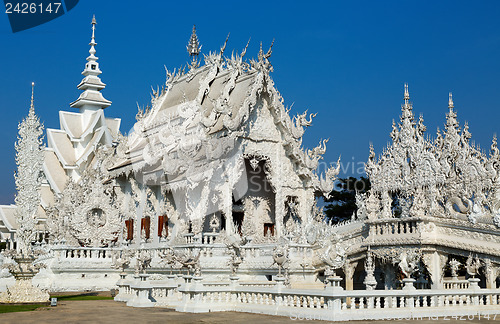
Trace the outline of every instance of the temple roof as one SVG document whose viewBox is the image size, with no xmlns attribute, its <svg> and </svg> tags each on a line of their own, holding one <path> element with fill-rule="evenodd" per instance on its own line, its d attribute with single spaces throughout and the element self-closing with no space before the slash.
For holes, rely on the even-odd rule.
<svg viewBox="0 0 500 324">
<path fill-rule="evenodd" d="M 89 55 L 86 60 L 88 60 L 82 73 L 85 76 L 76 88 L 85 91 L 80 94 L 79 98 L 70 104 L 71 107 L 84 109 L 87 108 L 102 109 L 111 105 L 111 101 L 105 99 L 100 91 L 105 88 L 105 85 L 98 76 L 102 73 L 99 68 L 98 57 L 94 56 L 96 52 L 95 47 L 97 44 L 95 41 L 95 29 L 96 21 L 94 16 L 92 22 L 92 35 L 90 45 Z"/>
<path fill-rule="evenodd" d="M 227 148 L 220 144 L 228 139 L 237 139 L 249 138 L 257 142 L 265 140 L 281 144 L 287 155 L 294 163 L 297 175 L 311 186 L 325 193 L 329 193 L 333 188 L 332 180 L 338 172 L 339 163 L 337 169 L 330 167 L 322 178 L 317 176 L 318 163 L 326 149 L 326 141 L 320 142 L 319 146 L 311 150 L 303 150 L 302 145 L 302 136 L 307 126 L 311 125 L 313 113 L 307 119 L 307 112 L 291 118 L 288 110 L 283 104 L 283 99 L 274 86 L 270 73 L 273 69 L 268 59 L 271 54 L 271 48 L 265 53 L 261 47 L 257 60 L 243 61 L 246 49 L 240 55 L 234 54 L 229 58 L 223 56 L 226 42 L 220 52 L 205 54 L 205 65 L 198 67 L 198 61 L 191 64 L 188 71 L 167 72 L 167 79 L 164 88 L 153 92 L 151 110 L 140 111 L 136 117 L 138 121 L 128 138 L 127 147 L 129 148 L 127 158 L 117 160 L 111 168 L 113 177 L 133 170 L 155 174 L 163 168 L 171 181 L 183 165 L 196 163 L 197 159 L 211 158 L 215 154 L 224 154 L 217 151 L 227 149 L 237 144 L 227 143 Z M 193 148 L 188 147 L 190 142 L 194 144 Z M 196 148 L 196 142 L 202 143 Z"/>
<path fill-rule="evenodd" d="M 106 86 L 99 78 L 101 71 L 95 55 L 95 30 L 96 20 L 92 18 L 92 31 L 91 46 L 83 74 L 85 76 L 78 86 L 78 89 L 83 90 L 78 99 L 70 104 L 71 107 L 81 108 L 79 112 L 59 111 L 60 129 L 47 129 L 47 139 L 48 145 L 46 150 L 44 170 L 51 188 L 58 194 L 62 191 L 69 177 L 78 182 L 81 174 L 90 163 L 99 144 L 111 146 L 114 140 L 118 137 L 121 120 L 117 118 L 109 118 L 105 117 L 103 109 L 111 105 L 111 101 L 105 99 L 100 91 Z"/>
</svg>

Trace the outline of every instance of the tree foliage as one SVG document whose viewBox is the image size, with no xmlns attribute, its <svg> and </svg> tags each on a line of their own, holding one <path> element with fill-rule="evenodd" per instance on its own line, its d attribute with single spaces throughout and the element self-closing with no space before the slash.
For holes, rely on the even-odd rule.
<svg viewBox="0 0 500 324">
<path fill-rule="evenodd" d="M 330 204 L 325 205 L 325 214 L 327 219 L 333 223 L 337 223 L 350 218 L 357 211 L 356 200 L 356 192 L 361 194 L 367 192 L 370 188 L 370 182 L 368 178 L 364 177 L 356 178 L 351 177 L 347 178 L 342 178 L 338 179 L 332 192 L 329 199 L 325 201 Z"/>
</svg>

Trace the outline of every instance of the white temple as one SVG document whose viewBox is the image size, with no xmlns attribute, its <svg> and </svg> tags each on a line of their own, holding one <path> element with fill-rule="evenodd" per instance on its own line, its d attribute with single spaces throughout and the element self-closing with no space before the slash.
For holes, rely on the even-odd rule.
<svg viewBox="0 0 500 324">
<path fill-rule="evenodd" d="M 40 235 L 32 244 L 42 251 L 44 267 L 32 282 L 49 291 L 120 290 L 115 299 L 136 307 L 169 307 L 181 311 L 197 312 L 230 310 L 334 320 L 398 318 L 402 316 L 434 316 L 500 313 L 499 283 L 500 267 L 500 152 L 494 137 L 489 156 L 471 143 L 467 124 L 460 128 L 451 95 L 445 130 L 433 140 L 426 136 L 422 117 L 415 119 L 406 84 L 400 122 L 393 122 L 392 141 L 377 158 L 373 146 L 365 169 L 371 183 L 371 191 L 357 196 L 358 211 L 349 221 L 329 225 L 316 199 L 329 195 L 339 171 L 339 163 L 320 173 L 317 166 L 326 150 L 326 139 L 313 149 L 302 148 L 302 136 L 316 114 L 291 116 L 272 80 L 271 50 L 260 49 L 257 59 L 245 60 L 246 49 L 229 57 L 224 56 L 227 40 L 219 51 L 204 56 L 204 65 L 198 58 L 201 48 L 194 28 L 187 49 L 192 58 L 187 70 L 167 71 L 166 85 L 152 94 L 151 107 L 139 111 L 133 132 L 124 137 L 119 131 L 120 119 L 106 118 L 103 110 L 112 104 L 100 92 L 105 88 L 95 53 L 95 22 L 93 18 L 91 46 L 79 88 L 83 92 L 70 106 L 79 112 L 60 112 L 61 129 L 47 129 L 37 226 Z M 15 206 L 0 206 L 0 239 L 13 249 L 17 231 Z M 13 279 L 6 270 L 0 273 L 0 287 L 12 285 Z M 4 264 L 11 262 L 6 253 Z"/>
</svg>

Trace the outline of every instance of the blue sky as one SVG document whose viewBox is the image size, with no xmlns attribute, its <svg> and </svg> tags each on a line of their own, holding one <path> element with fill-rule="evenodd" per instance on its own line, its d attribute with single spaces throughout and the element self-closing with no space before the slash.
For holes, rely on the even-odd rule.
<svg viewBox="0 0 500 324">
<path fill-rule="evenodd" d="M 500 79 L 500 1 L 355 1 L 347 2 L 327 1 L 289 2 L 267 1 L 240 2 L 174 1 L 108 1 L 82 0 L 74 9 L 57 19 L 32 29 L 12 34 L 6 13 L 0 13 L 0 40 L 1 44 L 0 105 L 2 112 L 0 128 L 2 158 L 0 162 L 0 204 L 12 203 L 15 195 L 13 174 L 15 169 L 14 150 L 18 123 L 28 112 L 32 80 L 36 83 L 35 94 L 36 111 L 47 128 L 59 128 L 58 110 L 72 110 L 69 105 L 81 92 L 75 88 L 81 79 L 91 33 L 90 22 L 94 13 L 98 23 L 96 33 L 97 49 L 103 80 L 107 85 L 103 93 L 114 104 L 105 110 L 108 117 L 122 117 L 122 132 L 128 132 L 134 123 L 137 106 L 149 104 L 151 86 L 162 85 L 165 80 L 164 65 L 171 69 L 184 65 L 189 59 L 185 48 L 191 32 L 192 25 L 196 23 L 203 52 L 218 50 L 227 34 L 231 33 L 226 52 L 241 51 L 251 36 L 247 57 L 256 57 L 261 40 L 266 47 L 276 38 L 271 61 L 275 70 L 272 76 L 287 105 L 293 104 L 292 113 L 308 110 L 319 113 L 304 137 L 304 146 L 312 148 L 323 138 L 330 138 L 324 161 L 333 163 L 340 154 L 349 176 L 352 170 L 347 163 L 367 161 L 369 143 L 373 142 L 377 154 L 388 143 L 392 119 L 399 119 L 404 83 L 408 81 L 415 114 L 423 113 L 429 134 L 434 135 L 437 127 L 443 126 L 447 109 L 448 92 L 452 91 L 460 122 L 468 121 L 473 138 L 482 148 L 489 149 L 492 135 L 500 131 Z"/>
</svg>

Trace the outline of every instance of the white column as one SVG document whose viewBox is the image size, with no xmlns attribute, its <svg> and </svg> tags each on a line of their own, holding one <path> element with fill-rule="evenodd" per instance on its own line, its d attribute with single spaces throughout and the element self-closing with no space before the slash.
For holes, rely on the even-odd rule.
<svg viewBox="0 0 500 324">
<path fill-rule="evenodd" d="M 143 214 L 146 198 L 146 194 L 144 186 L 141 184 L 139 184 L 140 190 L 140 202 L 138 208 L 137 206 L 136 219 L 136 225 L 137 225 L 135 230 L 136 234 L 136 238 L 135 242 L 137 246 L 141 244 L 141 221 Z"/>
<path fill-rule="evenodd" d="M 428 269 L 430 273 L 432 282 L 431 284 L 431 288 L 434 289 L 441 289 L 443 288 L 442 277 L 442 271 L 440 261 L 439 253 L 437 251 L 433 252 L 430 258 L 431 261 Z"/>
<path fill-rule="evenodd" d="M 161 187 L 157 186 L 155 191 L 154 192 L 157 198 L 157 204 L 155 207 L 155 211 L 153 217 L 155 219 L 151 219 L 151 221 L 155 223 L 152 224 L 153 229 L 151 234 L 150 232 L 150 235 L 151 241 L 153 245 L 158 245 L 159 241 L 158 230 L 158 220 L 160 215 L 159 212 L 164 200 L 163 196 L 161 192 Z"/>
<path fill-rule="evenodd" d="M 281 236 L 283 224 L 283 219 L 285 215 L 285 197 L 282 192 L 282 188 L 276 188 L 275 201 L 275 210 L 276 230 L 276 234 L 279 238 L 280 234 Z"/>
<path fill-rule="evenodd" d="M 235 232 L 234 225 L 232 210 L 233 210 L 232 193 L 232 189 L 230 185 L 226 181 L 226 191 L 224 197 L 225 200 L 223 204 L 224 208 L 223 212 L 226 220 L 225 229 L 226 227 L 226 233 L 228 234 L 232 234 Z"/>
</svg>

